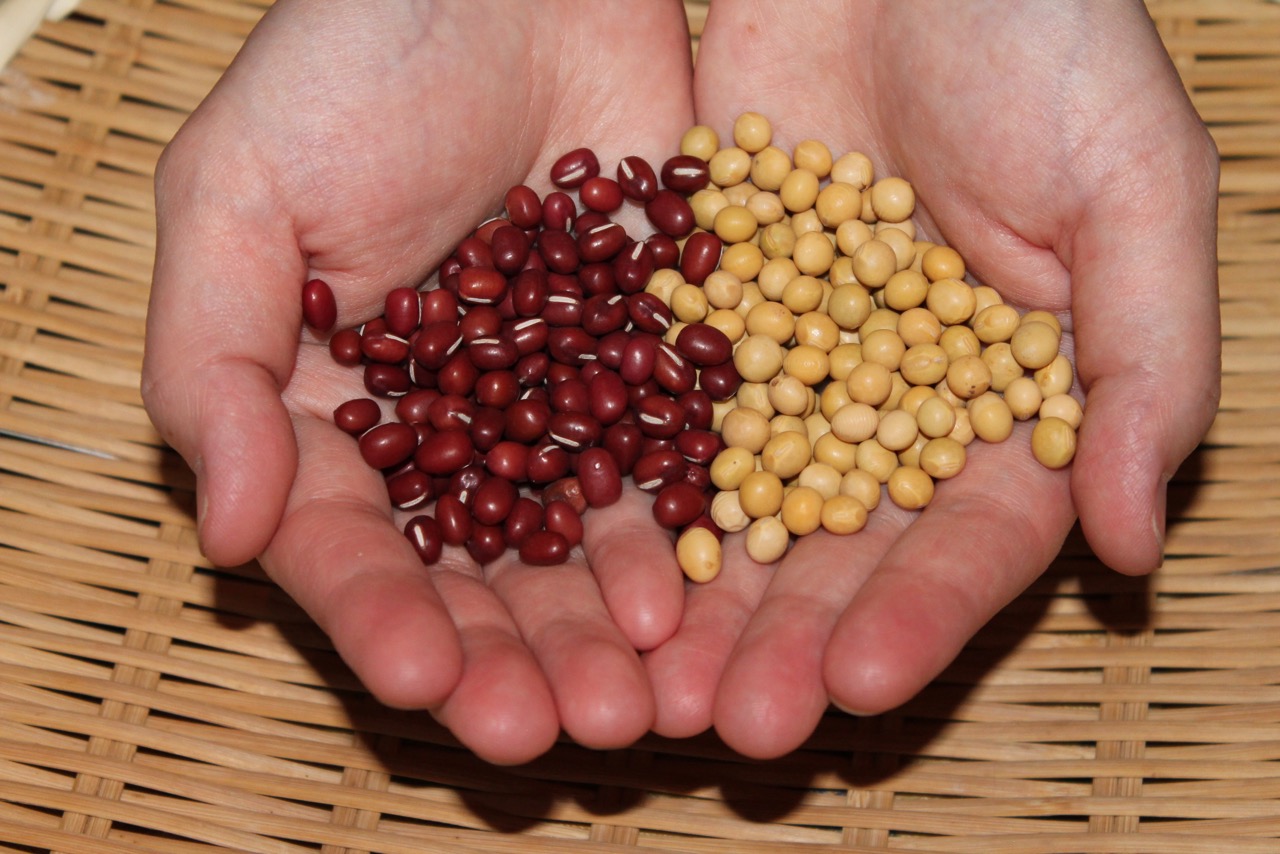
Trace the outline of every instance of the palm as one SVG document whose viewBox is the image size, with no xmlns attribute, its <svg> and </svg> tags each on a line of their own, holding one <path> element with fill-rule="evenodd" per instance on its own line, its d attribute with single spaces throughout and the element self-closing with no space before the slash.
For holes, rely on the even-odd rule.
<svg viewBox="0 0 1280 854">
<path fill-rule="evenodd" d="M 314 616 L 366 684 L 387 703 L 429 707 L 467 743 L 498 762 L 525 759 L 543 751 L 563 728 L 584 743 L 606 747 L 630 742 L 651 726 L 653 700 L 633 648 L 653 646 L 675 630 L 683 595 L 674 562 L 640 573 L 591 575 L 580 559 L 560 568 L 535 570 L 506 559 L 483 571 L 464 556 L 452 555 L 428 576 L 400 532 L 378 476 L 330 421 L 335 405 L 365 393 L 358 375 L 333 366 L 324 344 L 298 340 L 298 285 L 309 276 L 327 279 L 338 294 L 341 325 L 376 316 L 390 287 L 420 284 L 470 228 L 497 210 L 509 185 L 525 182 L 545 191 L 547 168 L 557 156 L 589 139 L 606 165 L 632 153 L 656 159 L 692 120 L 687 43 L 679 6 L 638 3 L 630 20 L 572 3 L 522 5 L 457 4 L 424 20 L 415 3 L 390 4 L 375 16 L 352 6 L 326 9 L 285 1 L 272 10 L 220 86 L 189 122 L 169 153 L 158 181 L 161 223 L 148 371 L 148 406 L 202 475 L 202 542 L 215 561 L 235 563 L 259 553 L 272 576 Z M 666 538 L 648 519 L 645 502 L 634 496 L 589 520 L 585 549 L 607 568 L 609 543 L 598 531 L 633 528 L 635 538 Z M 204 392 L 220 400 L 219 429 L 195 440 L 176 416 L 211 416 Z M 178 377 L 199 364 L 195 386 Z M 219 436 L 234 437 L 234 448 L 217 446 Z"/>
<path fill-rule="evenodd" d="M 940 485 L 934 503 L 921 515 L 881 507 L 865 531 L 846 541 L 820 534 L 807 538 L 773 571 L 753 566 L 738 544 L 731 544 L 723 581 L 690 594 L 681 633 L 647 659 L 659 698 L 659 730 L 680 735 L 713 724 L 732 745 L 755 755 L 773 755 L 794 748 L 809 734 L 831 697 L 849 708 L 876 712 L 903 702 L 944 666 L 978 627 L 1048 565 L 1074 519 L 1073 492 L 1094 547 L 1113 565 L 1131 571 L 1150 569 L 1159 557 L 1150 522 L 1161 500 L 1154 482 L 1188 453 L 1208 420 L 1200 399 L 1182 402 L 1197 411 L 1180 430 L 1144 423 L 1118 400 L 1150 380 L 1125 373 L 1176 375 L 1121 350 L 1126 336 L 1190 339 L 1197 359 L 1213 346 L 1213 293 L 1190 276 L 1183 287 L 1202 314 L 1189 324 L 1181 308 L 1161 307 L 1140 329 L 1121 303 L 1128 298 L 1151 310 L 1120 248 L 1133 252 L 1135 236 L 1151 236 L 1151 213 L 1122 190 L 1130 173 L 1173 186 L 1174 168 L 1204 165 L 1204 138 L 1165 67 L 1148 52 L 1160 49 L 1137 7 L 1113 7 L 1107 21 L 1126 50 L 1092 48 L 1096 35 L 1059 4 L 948 6 L 946 22 L 925 22 L 938 8 L 888 3 L 847 5 L 829 22 L 830 8 L 728 6 L 713 10 L 700 50 L 696 85 L 698 121 L 724 129 L 746 108 L 769 115 L 783 147 L 809 137 L 872 156 L 880 174 L 906 175 L 918 191 L 918 220 L 928 235 L 958 247 L 975 276 L 1017 306 L 1062 311 L 1067 328 L 1075 318 L 1077 361 L 1091 407 L 1071 492 L 1066 474 L 1048 472 L 1030 460 L 1025 430 L 1001 445 L 973 448 L 963 477 Z M 1165 247 L 1191 235 L 1202 241 L 1199 274 L 1212 278 L 1211 248 L 1204 249 L 1205 211 L 1199 207 L 1168 226 Z M 1151 436 L 1140 461 L 1118 465 L 1118 458 L 1135 453 L 1124 434 Z M 1205 377 L 1207 366 L 1189 361 L 1178 368 Z M 689 662 L 694 649 L 724 668 Z M 723 624 L 742 628 L 739 638 L 718 629 Z M 1161 194 L 1143 187 L 1145 205 Z"/>
</svg>

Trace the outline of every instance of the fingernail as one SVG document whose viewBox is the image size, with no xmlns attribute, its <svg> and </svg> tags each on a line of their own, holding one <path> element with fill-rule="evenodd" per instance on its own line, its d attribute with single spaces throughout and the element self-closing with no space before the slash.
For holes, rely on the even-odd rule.
<svg viewBox="0 0 1280 854">
<path fill-rule="evenodd" d="M 865 711 L 861 711 L 850 708 L 841 703 L 837 700 L 833 698 L 829 698 L 832 705 L 839 710 L 852 716 L 859 717 L 867 717 L 872 716 L 873 713 Z"/>
<path fill-rule="evenodd" d="M 1168 484 L 1170 479 L 1168 475 L 1162 474 L 1157 486 L 1154 503 L 1152 524 L 1155 540 L 1162 560 L 1164 551 L 1166 529 Z"/>
</svg>

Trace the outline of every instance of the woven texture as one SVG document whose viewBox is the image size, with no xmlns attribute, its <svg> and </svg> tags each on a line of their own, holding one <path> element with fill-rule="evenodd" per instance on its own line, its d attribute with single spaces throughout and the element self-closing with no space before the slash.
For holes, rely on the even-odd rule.
<svg viewBox="0 0 1280 854">
<path fill-rule="evenodd" d="M 1074 540 L 1042 580 L 995 619 L 935 684 L 904 709 L 870 720 L 831 715 L 800 752 L 772 763 L 746 763 L 709 736 L 599 754 L 564 743 L 532 765 L 505 771 L 482 764 L 426 718 L 382 709 L 362 691 L 313 624 L 254 567 L 215 571 L 195 546 L 191 473 L 159 439 L 141 408 L 138 387 L 154 234 L 151 172 L 162 147 L 219 76 L 267 4 L 236 0 L 86 0 L 74 18 L 44 26 L 0 78 L 0 851 L 505 852 L 1077 852 L 1280 852 L 1280 290 L 1280 6 L 1258 0 L 1151 0 L 1151 13 L 1223 155 L 1221 261 L 1225 377 L 1221 410 L 1207 439 L 1171 486 L 1166 565 L 1148 580 L 1126 579 L 1103 568 Z M 689 4 L 694 33 L 704 8 Z"/>
</svg>

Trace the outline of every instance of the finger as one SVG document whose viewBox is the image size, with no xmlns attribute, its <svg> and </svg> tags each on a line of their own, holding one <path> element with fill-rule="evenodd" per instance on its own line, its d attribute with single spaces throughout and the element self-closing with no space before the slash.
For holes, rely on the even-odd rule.
<svg viewBox="0 0 1280 854">
<path fill-rule="evenodd" d="M 857 713 L 879 713 L 905 702 L 942 670 L 981 626 L 1036 578 L 1056 555 L 1073 521 L 1066 472 L 1046 470 L 1028 454 L 1030 424 L 1020 424 L 1011 437 L 998 445 L 971 444 L 969 461 L 959 477 L 938 484 L 934 499 L 898 542 L 889 549 L 837 622 L 825 651 L 822 667 L 824 681 L 834 703 Z"/>
<path fill-rule="evenodd" d="M 508 612 L 477 573 L 458 571 L 447 564 L 439 564 L 430 575 L 458 630 L 463 655 L 463 670 L 460 682 L 441 706 L 433 710 L 434 716 L 464 744 L 484 760 L 499 765 L 513 765 L 529 761 L 549 750 L 561 731 L 551 689 Z M 465 555 L 457 554 L 452 559 L 466 561 Z"/>
<path fill-rule="evenodd" d="M 654 713 L 652 692 L 634 649 L 616 625 L 605 606 L 593 575 L 579 557 L 554 567 L 526 566 L 508 555 L 486 568 L 487 582 L 507 608 L 550 685 L 561 727 L 578 743 L 594 749 L 610 749 L 628 746 L 650 729 Z"/>
<path fill-rule="evenodd" d="M 797 748 L 812 732 L 828 705 L 828 694 L 822 678 L 823 654 L 836 622 L 894 538 L 906 527 L 911 516 L 894 508 L 879 507 L 861 532 L 844 538 L 820 532 L 799 539 L 781 563 L 725 667 L 713 710 L 716 731 L 735 750 L 755 758 L 774 758 Z"/>
<path fill-rule="evenodd" d="M 723 568 L 714 579 L 704 584 L 690 584 L 685 595 L 685 605 L 678 629 L 672 637 L 645 655 L 643 661 L 655 695 L 656 711 L 653 732 L 669 738 L 686 738 L 700 733 L 712 727 L 715 696 L 726 663 L 738 639 L 754 612 L 773 574 L 773 568 L 754 562 L 745 553 L 745 536 L 727 536 L 723 544 Z"/>
<path fill-rule="evenodd" d="M 202 549 L 216 564 L 231 565 L 246 562 L 262 551 L 280 519 L 297 459 L 289 417 L 279 399 L 293 360 L 301 314 L 298 295 L 305 269 L 287 224 L 268 209 L 247 209 L 249 195 L 238 194 L 236 185 L 216 178 L 235 155 L 203 151 L 199 157 L 177 154 L 166 155 L 157 179 L 157 256 L 150 304 L 142 390 L 147 409 L 164 438 L 190 463 L 198 478 L 198 520 Z M 296 281 L 297 288 L 273 286 Z"/>
<path fill-rule="evenodd" d="M 392 522 L 381 474 L 363 463 L 353 441 L 330 424 L 302 414 L 295 421 L 301 456 L 307 463 L 300 467 L 283 519 L 262 560 L 269 574 L 301 605 L 331 639 L 337 651 L 365 685 L 381 701 L 396 708 L 427 708 L 441 705 L 458 683 L 462 670 L 462 653 L 455 627 L 425 568 L 400 530 Z"/>
<path fill-rule="evenodd" d="M 1186 130 L 1187 115 L 1174 113 L 1151 118 L 1152 135 L 1160 142 L 1142 156 L 1147 168 L 1142 187 L 1124 186 L 1093 209 L 1072 243 L 1073 312 L 1078 371 L 1088 399 L 1071 481 L 1084 533 L 1100 559 L 1117 570 L 1132 573 L 1153 570 L 1162 560 L 1166 484 L 1206 432 L 1215 414 L 1220 392 L 1220 335 L 1215 246 L 1217 159 L 1203 129 Z M 1170 139 L 1158 129 L 1183 125 L 1183 135 Z M 1171 101 L 1181 105 L 1180 89 Z"/>
<path fill-rule="evenodd" d="M 584 517 L 584 550 L 610 614 L 633 648 L 640 650 L 652 649 L 670 637 L 679 624 L 684 598 L 683 575 L 676 562 L 670 534 L 655 523 L 651 511 L 652 501 L 639 490 L 628 487 L 619 501 L 608 507 L 591 509 Z"/>
</svg>

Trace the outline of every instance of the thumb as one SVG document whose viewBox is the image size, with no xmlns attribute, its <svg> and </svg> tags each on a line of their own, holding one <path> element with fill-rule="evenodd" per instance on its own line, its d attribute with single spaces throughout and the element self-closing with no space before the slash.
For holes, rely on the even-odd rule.
<svg viewBox="0 0 1280 854">
<path fill-rule="evenodd" d="M 264 202 L 261 192 L 237 193 L 254 184 L 230 156 L 189 148 L 181 135 L 167 151 L 157 171 L 157 253 L 148 317 L 142 388 L 145 405 L 161 435 L 185 458 L 196 474 L 199 534 L 204 553 L 218 565 L 233 565 L 251 560 L 265 549 L 281 517 L 298 459 L 290 417 L 280 397 L 295 360 L 301 316 L 300 290 L 306 271 L 288 220 Z"/>
</svg>

